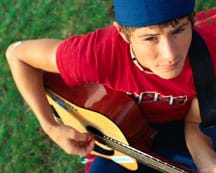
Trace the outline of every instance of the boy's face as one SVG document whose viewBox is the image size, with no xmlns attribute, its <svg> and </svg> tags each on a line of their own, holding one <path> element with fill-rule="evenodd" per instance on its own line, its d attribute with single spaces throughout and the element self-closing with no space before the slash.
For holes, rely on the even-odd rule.
<svg viewBox="0 0 216 173">
<path fill-rule="evenodd" d="M 170 79 L 174 78 L 178 76 L 182 70 L 191 42 L 192 36 L 192 26 L 190 22 L 187 17 L 179 20 L 178 24 L 174 26 L 170 25 L 160 26 L 153 26 L 138 28 L 131 32 L 130 40 L 130 44 L 137 59 L 141 66 L 151 71 L 162 78 L 166 79 Z"/>
</svg>

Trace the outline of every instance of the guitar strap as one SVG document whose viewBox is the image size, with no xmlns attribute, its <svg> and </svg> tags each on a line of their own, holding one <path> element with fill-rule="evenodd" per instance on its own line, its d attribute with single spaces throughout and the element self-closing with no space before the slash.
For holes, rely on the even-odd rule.
<svg viewBox="0 0 216 173">
<path fill-rule="evenodd" d="M 205 42 L 198 32 L 194 30 L 193 29 L 192 38 L 192 42 L 189 51 L 189 58 L 192 69 L 194 80 L 196 90 L 199 104 L 202 122 L 202 126 L 207 127 L 216 126 L 216 80 L 215 78 L 213 64 L 211 60 L 211 57 Z"/>
</svg>

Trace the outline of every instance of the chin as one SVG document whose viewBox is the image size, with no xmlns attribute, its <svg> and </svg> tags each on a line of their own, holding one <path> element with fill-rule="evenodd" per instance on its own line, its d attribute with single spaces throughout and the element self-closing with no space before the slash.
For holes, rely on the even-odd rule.
<svg viewBox="0 0 216 173">
<path fill-rule="evenodd" d="M 164 79 L 172 79 L 178 77 L 178 75 L 179 75 L 181 71 L 172 71 L 174 72 L 169 72 L 157 74 L 158 76 Z"/>
<path fill-rule="evenodd" d="M 156 74 L 160 77 L 164 79 L 173 79 L 179 76 L 183 69 L 183 64 L 180 65 L 174 69 L 169 71 L 165 71 L 161 70 L 160 72 L 160 70 L 154 73 Z"/>
</svg>

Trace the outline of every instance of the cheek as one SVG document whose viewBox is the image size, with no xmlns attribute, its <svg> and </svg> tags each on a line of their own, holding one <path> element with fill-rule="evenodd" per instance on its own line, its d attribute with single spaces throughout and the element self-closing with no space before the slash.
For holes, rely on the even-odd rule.
<svg viewBox="0 0 216 173">
<path fill-rule="evenodd" d="M 151 67 L 156 60 L 157 58 L 157 53 L 156 49 L 150 46 L 135 45 L 133 50 L 134 50 L 135 55 L 137 59 L 140 64 L 146 67 Z"/>
<path fill-rule="evenodd" d="M 188 51 L 191 43 L 192 37 L 192 33 L 191 32 L 187 32 L 184 36 L 180 38 L 178 42 L 179 44 L 178 43 L 179 47 L 181 53 L 182 51 L 182 54 L 185 54 L 182 56 L 187 56 Z M 183 43 L 185 44 L 182 44 Z"/>
</svg>

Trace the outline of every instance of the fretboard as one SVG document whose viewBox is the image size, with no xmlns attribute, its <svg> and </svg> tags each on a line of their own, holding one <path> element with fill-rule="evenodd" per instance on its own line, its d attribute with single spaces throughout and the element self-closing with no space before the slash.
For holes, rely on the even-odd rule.
<svg viewBox="0 0 216 173">
<path fill-rule="evenodd" d="M 188 171 L 186 171 L 168 163 L 161 160 L 148 154 L 134 148 L 117 140 L 105 135 L 98 134 L 94 134 L 95 136 L 101 140 L 108 146 L 131 157 L 148 166 L 164 173 L 188 173 Z"/>
</svg>

